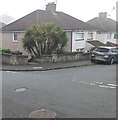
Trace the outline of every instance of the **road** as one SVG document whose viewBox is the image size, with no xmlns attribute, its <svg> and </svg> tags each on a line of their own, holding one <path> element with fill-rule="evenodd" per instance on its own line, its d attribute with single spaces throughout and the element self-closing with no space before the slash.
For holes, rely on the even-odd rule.
<svg viewBox="0 0 118 120">
<path fill-rule="evenodd" d="M 64 69 L 60 70 L 33 72 L 17 72 L 3 71 L 2 74 L 2 91 L 3 117 L 8 118 L 28 118 L 29 114 L 33 111 L 43 108 L 56 112 L 58 118 L 115 118 L 116 116 L 116 66 L 114 65 L 94 65 L 96 66 L 91 66 L 76 68 Z M 22 88 L 22 87 L 27 89 L 23 92 L 19 92 L 19 91 L 15 89 Z"/>
</svg>

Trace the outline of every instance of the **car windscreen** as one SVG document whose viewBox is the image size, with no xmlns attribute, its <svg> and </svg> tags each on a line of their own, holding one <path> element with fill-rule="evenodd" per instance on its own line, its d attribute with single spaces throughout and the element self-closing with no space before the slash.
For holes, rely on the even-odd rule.
<svg viewBox="0 0 118 120">
<path fill-rule="evenodd" d="M 109 49 L 105 48 L 96 48 L 95 51 L 100 52 L 109 52 Z"/>
</svg>

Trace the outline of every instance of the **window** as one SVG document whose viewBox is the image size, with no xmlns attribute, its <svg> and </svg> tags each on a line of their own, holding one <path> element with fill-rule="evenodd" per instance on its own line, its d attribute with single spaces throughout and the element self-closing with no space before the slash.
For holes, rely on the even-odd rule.
<svg viewBox="0 0 118 120">
<path fill-rule="evenodd" d="M 18 39 L 17 32 L 14 32 L 13 35 L 13 42 L 19 42 L 17 41 Z"/>
<path fill-rule="evenodd" d="M 76 32 L 75 37 L 75 41 L 85 40 L 84 39 L 84 33 L 82 32 Z"/>
<path fill-rule="evenodd" d="M 114 34 L 114 39 L 118 39 L 118 34 L 116 34 L 118 33 Z"/>
<path fill-rule="evenodd" d="M 110 34 L 107 34 L 107 39 L 112 39 L 112 33 L 108 33 Z"/>
<path fill-rule="evenodd" d="M 118 53 L 118 49 L 116 48 L 115 48 L 111 50 L 113 53 Z"/>
<path fill-rule="evenodd" d="M 96 48 L 95 51 L 100 52 L 109 52 L 109 49 L 105 48 Z"/>
<path fill-rule="evenodd" d="M 94 39 L 93 38 L 93 33 L 91 32 L 89 33 L 88 34 L 88 40 Z"/>
</svg>

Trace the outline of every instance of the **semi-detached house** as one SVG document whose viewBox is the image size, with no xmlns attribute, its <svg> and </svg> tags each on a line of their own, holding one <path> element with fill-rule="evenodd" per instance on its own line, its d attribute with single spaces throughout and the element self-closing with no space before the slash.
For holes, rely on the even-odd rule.
<svg viewBox="0 0 118 120">
<path fill-rule="evenodd" d="M 19 19 L 14 22 L 3 27 L 2 32 L 2 47 L 12 49 L 10 50 L 14 51 L 18 50 L 26 54 L 28 53 L 23 49 L 22 44 L 22 39 L 25 33 L 31 26 L 36 25 L 43 23 L 49 23 L 47 22 L 53 23 L 59 26 L 65 31 L 66 31 L 68 39 L 68 42 L 65 48 L 66 51 L 71 52 L 77 51 L 81 49 L 85 49 L 87 39 L 92 40 L 96 39 L 96 28 L 86 23 L 71 16 L 65 13 L 56 11 L 56 5 L 53 1 L 53 3 L 48 3 L 46 6 L 46 10 L 37 10 Z"/>
<path fill-rule="evenodd" d="M 5 23 L 0 22 L 0 28 L 4 27 L 5 25 Z"/>
<path fill-rule="evenodd" d="M 108 18 L 108 14 L 105 12 L 100 12 L 99 15 L 99 17 L 96 17 L 88 21 L 87 23 L 97 28 L 96 39 L 97 40 L 105 44 L 107 43 L 111 43 L 115 45 L 116 43 L 116 45 L 118 44 L 116 40 L 118 37 L 118 35 L 116 33 L 116 24 L 117 22 L 112 19 Z"/>
</svg>

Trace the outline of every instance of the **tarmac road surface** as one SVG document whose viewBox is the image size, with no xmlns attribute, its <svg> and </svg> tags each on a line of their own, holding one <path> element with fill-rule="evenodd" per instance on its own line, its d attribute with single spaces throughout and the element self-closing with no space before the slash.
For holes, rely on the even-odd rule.
<svg viewBox="0 0 118 120">
<path fill-rule="evenodd" d="M 94 65 L 96 66 L 91 66 L 76 68 L 63 69 L 59 70 L 47 71 L 23 72 L 3 71 L 2 74 L 2 100 L 3 108 L 2 110 L 3 114 L 3 118 L 28 118 L 29 114 L 33 111 L 44 108 L 53 111 L 57 113 L 57 117 L 60 118 L 115 118 L 116 116 L 116 90 L 117 86 L 116 81 L 116 66 L 114 65 Z"/>
</svg>

